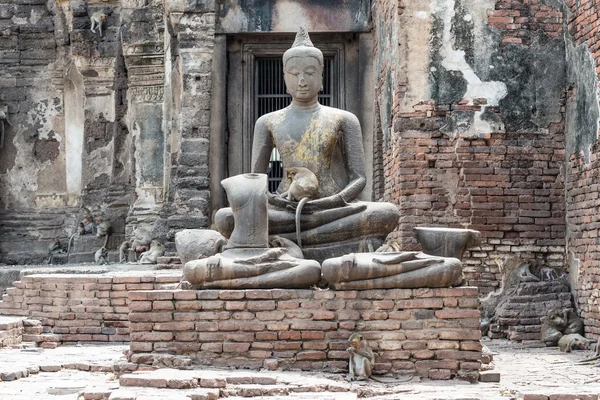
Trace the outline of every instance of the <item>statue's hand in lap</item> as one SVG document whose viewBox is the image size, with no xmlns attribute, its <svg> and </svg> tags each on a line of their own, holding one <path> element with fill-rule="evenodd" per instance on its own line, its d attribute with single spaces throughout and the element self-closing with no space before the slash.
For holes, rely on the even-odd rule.
<svg viewBox="0 0 600 400">
<path fill-rule="evenodd" d="M 307 202 L 304 207 L 302 211 L 304 213 L 311 213 L 319 211 L 342 207 L 346 206 L 347 204 L 340 195 L 336 195 L 318 199 L 312 200 Z M 294 208 L 295 211 L 295 206 L 299 203 L 295 203 Z"/>
</svg>

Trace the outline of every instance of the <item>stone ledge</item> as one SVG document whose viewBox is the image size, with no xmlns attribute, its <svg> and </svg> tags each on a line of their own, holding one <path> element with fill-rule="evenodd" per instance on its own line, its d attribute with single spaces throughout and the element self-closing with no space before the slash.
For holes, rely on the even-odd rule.
<svg viewBox="0 0 600 400">
<path fill-rule="evenodd" d="M 259 368 L 263 367 L 289 369 L 339 371 L 348 369 L 347 339 L 353 331 L 361 331 L 376 353 L 376 372 L 381 373 L 394 373 L 415 374 L 433 379 L 449 379 L 456 377 L 472 380 L 478 380 L 481 356 L 478 289 L 473 287 L 443 289 L 401 289 L 350 291 L 316 290 L 149 290 L 129 292 L 131 342 L 129 360 L 139 364 L 152 365 L 154 355 L 170 354 L 187 356 L 207 365 Z"/>
</svg>

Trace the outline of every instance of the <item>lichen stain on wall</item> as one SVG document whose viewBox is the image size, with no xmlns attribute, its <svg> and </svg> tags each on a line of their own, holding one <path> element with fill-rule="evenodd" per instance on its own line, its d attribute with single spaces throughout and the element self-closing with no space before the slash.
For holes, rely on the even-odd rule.
<svg viewBox="0 0 600 400">
<path fill-rule="evenodd" d="M 438 37 L 439 48 L 434 50 L 437 54 L 433 55 L 434 62 L 431 68 L 433 78 L 437 76 L 452 85 L 444 88 L 445 82 L 433 82 L 437 87 L 437 97 L 438 103 L 467 101 L 466 106 L 473 105 L 480 99 L 485 99 L 485 103 L 481 104 L 481 109 L 466 113 L 458 112 L 453 113 L 452 120 L 443 132 L 448 134 L 453 139 L 459 131 L 462 137 L 469 138 L 487 137 L 494 132 L 504 132 L 504 127 L 502 123 L 486 115 L 486 108 L 490 106 L 498 106 L 500 102 L 508 93 L 506 84 L 501 81 L 484 81 L 476 72 L 473 67 L 474 61 L 474 38 L 488 36 L 483 29 L 476 33 L 471 9 L 467 9 L 459 0 L 436 0 L 431 4 L 436 16 L 436 26 L 435 33 Z M 493 8 L 495 1 L 482 1 L 475 5 L 471 4 L 474 12 Z M 457 118 L 464 120 L 458 124 Z"/>
<path fill-rule="evenodd" d="M 367 32 L 370 28 L 370 0 L 330 0 L 326 2 L 319 0 L 305 0 L 301 2 L 290 0 L 222 0 L 218 6 L 219 14 L 217 31 L 221 33 L 260 32 L 296 32 L 300 24 L 304 26 L 310 31 L 317 32 Z"/>
<path fill-rule="evenodd" d="M 583 152 L 585 160 L 589 163 L 590 148 L 597 141 L 600 115 L 598 85 L 598 77 L 596 73 L 596 62 L 587 45 L 580 45 L 575 47 L 572 41 L 568 39 L 566 49 L 568 62 L 567 73 L 570 95 L 567 100 L 566 125 L 565 129 L 566 149 L 567 156 L 577 152 Z"/>
<path fill-rule="evenodd" d="M 36 196 L 49 192 L 60 193 L 65 190 L 64 169 L 64 149 L 63 136 L 60 125 L 62 110 L 62 102 L 60 98 L 47 95 L 53 92 L 50 88 L 38 88 L 34 91 L 30 90 L 26 95 L 33 107 L 24 114 L 19 112 L 11 130 L 15 132 L 11 144 L 15 150 L 13 166 L 4 175 L 0 184 L 3 205 L 7 208 L 20 207 L 27 208 L 36 206 Z"/>
</svg>

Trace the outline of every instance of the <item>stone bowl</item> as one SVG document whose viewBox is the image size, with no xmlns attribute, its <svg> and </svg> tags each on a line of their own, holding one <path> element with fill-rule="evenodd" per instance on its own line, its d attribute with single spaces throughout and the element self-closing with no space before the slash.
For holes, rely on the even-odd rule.
<svg viewBox="0 0 600 400">
<path fill-rule="evenodd" d="M 422 247 L 424 253 L 431 255 L 445 257 L 453 257 L 461 260 L 465 250 L 474 247 L 479 246 L 481 242 L 481 233 L 475 230 L 467 229 L 432 227 L 415 227 L 413 230 L 413 235 Z"/>
</svg>

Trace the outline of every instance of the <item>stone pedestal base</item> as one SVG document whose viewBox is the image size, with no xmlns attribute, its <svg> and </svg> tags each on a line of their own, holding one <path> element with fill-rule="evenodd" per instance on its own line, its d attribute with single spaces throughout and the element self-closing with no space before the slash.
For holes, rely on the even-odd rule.
<svg viewBox="0 0 600 400">
<path fill-rule="evenodd" d="M 187 356 L 207 365 L 314 370 L 345 371 L 348 367 L 347 339 L 353 331 L 361 332 L 368 341 L 376 354 L 376 371 L 413 374 L 434 379 L 449 379 L 455 377 L 478 379 L 481 355 L 478 290 L 473 287 L 437 289 L 397 289 L 354 291 L 310 290 L 205 290 L 195 291 L 173 290 L 151 291 L 131 291 L 129 297 L 132 361 L 140 363 L 152 362 L 153 356 L 168 354 Z"/>
</svg>

